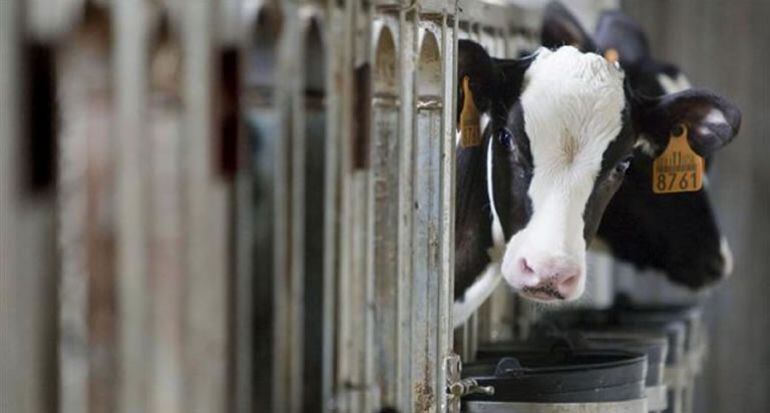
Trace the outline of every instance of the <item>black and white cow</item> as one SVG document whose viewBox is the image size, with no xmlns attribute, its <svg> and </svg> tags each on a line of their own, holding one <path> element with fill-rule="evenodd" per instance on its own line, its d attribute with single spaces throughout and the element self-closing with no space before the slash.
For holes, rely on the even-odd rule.
<svg viewBox="0 0 770 413">
<path fill-rule="evenodd" d="M 641 268 L 652 268 L 663 271 L 672 281 L 693 288 L 701 288 L 732 273 L 732 256 L 726 240 L 721 234 L 706 188 L 700 191 L 661 195 L 652 193 L 652 161 L 664 150 L 668 142 L 668 136 L 643 134 L 637 144 L 632 162 L 624 182 L 608 206 L 598 231 L 598 237 L 606 241 L 614 255 Z M 698 97 L 699 92 L 690 90 L 689 81 L 676 66 L 652 59 L 648 40 L 639 24 L 628 16 L 618 11 L 605 12 L 600 18 L 593 38 L 587 35 L 574 17 L 559 4 L 548 6 L 543 29 L 545 43 L 553 47 L 564 43 L 576 45 L 585 51 L 605 52 L 614 49 L 632 90 L 639 95 L 663 101 L 690 95 L 690 107 L 682 110 L 694 110 L 707 125 L 706 129 L 689 137 L 690 146 L 707 160 L 715 151 L 731 141 L 740 128 L 741 114 L 738 108 L 716 95 Z M 666 126 L 662 125 L 658 129 L 665 130 Z"/>
<path fill-rule="evenodd" d="M 470 41 L 459 41 L 458 80 L 468 77 L 474 104 L 482 114 L 483 139 L 481 145 L 465 147 L 457 143 L 457 166 L 455 294 L 458 298 L 493 259 L 500 262 L 504 279 L 524 297 L 543 302 L 577 299 L 583 292 L 586 280 L 585 249 L 596 233 L 606 205 L 621 185 L 639 135 L 663 142 L 674 127 L 682 123 L 688 124 L 695 139 L 731 132 L 712 125 L 708 116 L 711 109 L 729 113 L 732 106 L 707 91 L 694 90 L 672 95 L 664 99 L 635 99 L 624 85 L 624 72 L 598 55 L 567 46 L 554 50 L 542 48 L 531 56 L 510 60 L 492 59 L 481 46 Z M 459 105 L 463 102 L 463 89 L 458 85 Z"/>
</svg>

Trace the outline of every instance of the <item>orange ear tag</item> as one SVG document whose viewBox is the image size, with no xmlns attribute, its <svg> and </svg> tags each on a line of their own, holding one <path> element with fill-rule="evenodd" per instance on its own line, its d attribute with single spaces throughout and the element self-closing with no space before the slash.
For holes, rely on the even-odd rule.
<svg viewBox="0 0 770 413">
<path fill-rule="evenodd" d="M 686 125 L 679 125 L 672 130 L 668 145 L 664 151 L 653 163 L 653 193 L 660 194 L 697 191 L 701 190 L 705 164 L 704 159 L 692 150 L 687 140 L 688 132 Z"/>
<path fill-rule="evenodd" d="M 472 94 L 469 85 L 469 77 L 465 76 L 462 80 L 462 85 L 464 97 L 463 105 L 460 117 L 461 147 L 465 148 L 473 146 L 481 145 L 480 116 L 474 102 Z"/>
<path fill-rule="evenodd" d="M 619 54 L 616 49 L 612 48 L 608 49 L 604 52 L 604 57 L 608 62 L 613 63 L 613 64 L 618 62 L 619 58 Z"/>
</svg>

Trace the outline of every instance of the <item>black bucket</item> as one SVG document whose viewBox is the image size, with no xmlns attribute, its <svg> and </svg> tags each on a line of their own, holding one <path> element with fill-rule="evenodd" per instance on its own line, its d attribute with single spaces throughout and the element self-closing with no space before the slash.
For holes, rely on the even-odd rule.
<svg viewBox="0 0 770 413">
<path fill-rule="evenodd" d="M 673 305 L 643 304 L 633 303 L 626 299 L 619 299 L 617 304 L 613 309 L 614 316 L 619 324 L 626 325 L 664 325 L 670 322 L 676 321 L 685 323 L 686 329 L 684 348 L 686 352 L 690 352 L 699 348 L 704 337 L 702 326 L 702 311 L 700 307 L 696 305 Z"/>
<path fill-rule="evenodd" d="M 670 326 L 677 323 L 684 330 L 681 354 L 670 363 L 667 374 L 667 381 L 672 390 L 669 396 L 669 407 L 666 412 L 677 413 L 681 412 L 688 413 L 693 410 L 693 398 L 695 382 L 695 376 L 700 370 L 702 362 L 701 358 L 705 347 L 705 335 L 702 325 L 702 309 L 695 305 L 644 305 L 632 303 L 628 300 L 619 300 L 614 309 L 615 316 L 619 324 L 654 327 Z"/>
<path fill-rule="evenodd" d="M 600 349 L 604 350 L 615 349 L 645 354 L 648 362 L 647 374 L 645 383 L 647 387 L 660 386 L 663 382 L 664 368 L 668 351 L 668 341 L 665 336 L 642 330 L 606 330 L 602 331 L 586 331 L 578 332 L 583 342 L 578 345 L 591 349 Z"/>
<path fill-rule="evenodd" d="M 479 353 L 480 361 L 463 366 L 463 378 L 474 378 L 480 386 L 494 386 L 494 395 L 473 394 L 463 398 L 466 411 L 489 411 L 489 406 L 495 406 L 494 411 L 518 411 L 505 408 L 506 404 L 537 404 L 550 405 L 555 404 L 612 403 L 639 402 L 645 398 L 645 383 L 647 363 L 645 354 L 614 350 L 587 350 L 573 349 L 566 346 L 555 346 L 550 351 L 538 350 L 538 345 L 528 344 L 510 344 L 503 357 L 495 357 L 497 350 Z"/>
<path fill-rule="evenodd" d="M 605 331 L 619 329 L 625 331 L 643 331 L 665 335 L 668 340 L 668 353 L 666 359 L 665 380 L 668 390 L 666 412 L 678 413 L 690 411 L 694 384 L 692 376 L 693 365 L 698 363 L 697 357 L 703 345 L 703 335 L 700 308 L 694 305 L 657 305 L 633 303 L 625 297 L 621 296 L 616 301 L 616 305 L 610 310 L 573 310 L 553 312 L 545 315 L 539 325 L 535 327 L 534 331 L 555 330 Z"/>
<path fill-rule="evenodd" d="M 666 392 L 666 387 L 663 382 L 668 345 L 667 336 L 647 330 L 603 328 L 583 331 L 575 330 L 566 332 L 560 331 L 543 331 L 535 330 L 538 337 L 533 341 L 542 347 L 547 348 L 553 340 L 565 340 L 575 348 L 583 350 L 620 350 L 647 355 L 647 370 L 645 384 L 649 411 L 655 412 L 664 410 L 668 404 Z M 501 357 L 511 350 L 522 346 L 511 342 L 489 344 L 481 347 L 476 356 L 480 359 Z"/>
</svg>

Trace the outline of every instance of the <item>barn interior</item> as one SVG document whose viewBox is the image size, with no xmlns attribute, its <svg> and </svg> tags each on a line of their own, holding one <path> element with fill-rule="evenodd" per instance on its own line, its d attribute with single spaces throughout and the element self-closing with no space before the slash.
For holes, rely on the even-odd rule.
<svg viewBox="0 0 770 413">
<path fill-rule="evenodd" d="M 716 413 L 770 411 L 770 258 L 770 147 L 763 142 L 770 129 L 770 24 L 770 2 L 755 0 L 563 0 L 561 7 L 544 0 L 0 0 L 0 412 L 626 412 Z M 549 10 L 564 19 L 553 48 L 568 44 L 611 60 L 631 83 L 635 69 L 623 46 L 605 47 L 599 34 L 602 20 L 618 12 L 641 29 L 656 69 L 671 83 L 709 89 L 741 109 L 740 129 L 733 141 L 705 159 L 703 186 L 690 193 L 699 204 L 681 204 L 668 221 L 655 203 L 633 203 L 651 221 L 618 218 L 626 239 L 606 238 L 616 205 L 612 201 L 586 257 L 586 290 L 574 303 L 543 304 L 524 299 L 507 283 L 496 254 L 468 290 L 456 291 L 457 240 L 467 235 L 456 231 L 459 173 L 456 153 L 467 138 L 459 124 L 468 95 L 458 71 L 461 41 L 473 41 L 494 59 L 526 59 L 542 45 Z M 715 222 L 721 266 L 732 275 L 711 277 L 690 256 L 706 255 L 704 228 Z M 682 194 L 652 194 L 652 183 L 642 191 L 657 200 Z M 616 248 L 637 241 L 625 254 Z"/>
</svg>

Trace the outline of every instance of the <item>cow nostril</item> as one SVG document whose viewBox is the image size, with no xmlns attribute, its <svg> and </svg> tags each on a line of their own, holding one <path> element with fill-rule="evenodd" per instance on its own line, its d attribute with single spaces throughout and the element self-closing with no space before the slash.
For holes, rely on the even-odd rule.
<svg viewBox="0 0 770 413">
<path fill-rule="evenodd" d="M 566 296 L 570 296 L 574 291 L 579 281 L 579 275 L 570 275 L 558 281 L 557 289 L 561 295 Z"/>
<path fill-rule="evenodd" d="M 525 258 L 521 258 L 519 262 L 520 268 L 522 273 L 527 274 L 533 274 L 534 270 L 529 266 Z"/>
<path fill-rule="evenodd" d="M 571 288 L 575 286 L 580 278 L 576 275 L 571 275 L 573 276 L 569 276 L 561 281 L 559 284 L 559 286 L 567 288 Z"/>
</svg>

